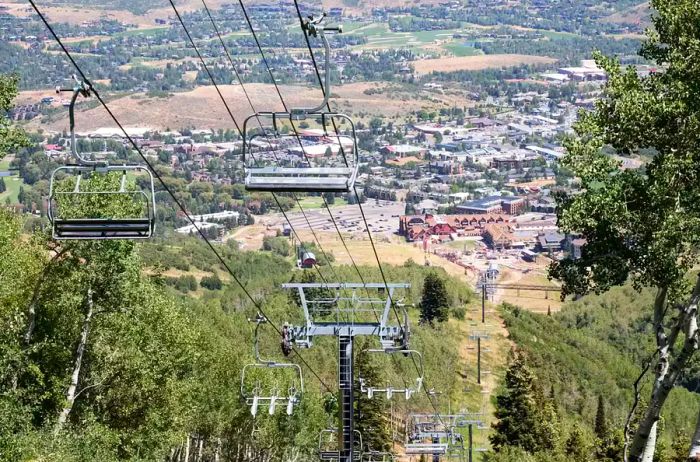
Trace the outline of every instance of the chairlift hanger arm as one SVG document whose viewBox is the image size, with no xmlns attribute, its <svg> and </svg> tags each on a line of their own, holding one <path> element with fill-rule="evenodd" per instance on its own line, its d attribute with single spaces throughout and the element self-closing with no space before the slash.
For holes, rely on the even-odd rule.
<svg viewBox="0 0 700 462">
<path fill-rule="evenodd" d="M 302 28 L 308 37 L 320 37 L 324 46 L 325 54 L 325 63 L 324 84 L 322 88 L 323 96 L 323 101 L 317 106 L 309 108 L 295 108 L 290 111 L 301 115 L 306 115 L 312 113 L 318 113 L 327 107 L 331 91 L 330 64 L 330 45 L 325 32 L 342 33 L 342 26 L 328 27 L 330 26 L 320 26 L 326 16 L 325 11 L 320 17 L 316 18 L 312 16 L 302 23 Z"/>
<path fill-rule="evenodd" d="M 82 96 L 86 98 L 92 96 L 92 85 L 86 81 L 80 80 L 75 74 L 73 77 L 75 84 L 72 89 L 55 88 L 57 93 L 71 91 L 72 95 L 69 106 L 69 124 L 71 140 L 71 153 L 79 165 L 86 166 L 105 166 L 107 162 L 101 161 L 93 161 L 85 158 L 80 155 L 77 150 L 75 131 L 75 107 L 78 97 Z"/>
</svg>

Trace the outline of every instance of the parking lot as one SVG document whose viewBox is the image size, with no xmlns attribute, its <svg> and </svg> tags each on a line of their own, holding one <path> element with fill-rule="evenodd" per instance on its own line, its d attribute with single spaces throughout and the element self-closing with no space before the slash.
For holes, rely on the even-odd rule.
<svg viewBox="0 0 700 462">
<path fill-rule="evenodd" d="M 405 207 L 404 203 L 372 199 L 368 199 L 362 206 L 370 231 L 374 234 L 379 234 L 388 236 L 394 234 L 398 228 L 398 217 L 404 213 Z M 316 231 L 336 232 L 331 218 L 328 211 L 324 208 L 305 210 L 303 214 L 299 212 L 287 213 L 288 218 L 295 230 L 302 232 L 307 231 L 310 226 Z M 359 205 L 345 205 L 347 206 L 332 207 L 330 209 L 338 227 L 342 233 L 357 234 L 366 234 L 366 230 Z M 266 220 L 270 225 L 282 227 L 286 222 L 283 216 L 280 214 L 273 219 Z"/>
</svg>

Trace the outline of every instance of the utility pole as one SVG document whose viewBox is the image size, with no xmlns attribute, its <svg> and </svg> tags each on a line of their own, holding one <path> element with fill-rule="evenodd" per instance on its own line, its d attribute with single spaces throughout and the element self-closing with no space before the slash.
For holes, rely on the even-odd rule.
<svg viewBox="0 0 700 462">
<path fill-rule="evenodd" d="M 477 383 L 481 385 L 481 337 L 478 337 L 477 340 Z"/>
<path fill-rule="evenodd" d="M 482 324 L 485 323 L 485 307 L 487 290 L 486 287 L 486 281 L 484 278 L 482 285 Z"/>
<path fill-rule="evenodd" d="M 468 426 L 468 462 L 473 462 L 473 425 L 471 422 Z"/>
</svg>

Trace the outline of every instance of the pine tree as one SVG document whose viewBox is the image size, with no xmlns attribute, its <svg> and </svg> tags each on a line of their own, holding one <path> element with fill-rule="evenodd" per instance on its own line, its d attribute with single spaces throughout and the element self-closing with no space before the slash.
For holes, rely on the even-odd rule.
<svg viewBox="0 0 700 462">
<path fill-rule="evenodd" d="M 355 403 L 356 413 L 355 428 L 362 434 L 363 450 L 384 451 L 389 451 L 391 447 L 391 436 L 385 416 L 386 402 L 382 396 L 374 395 L 371 399 L 361 392 L 358 381 L 355 385 Z M 359 353 L 355 357 L 355 365 L 358 376 L 363 378 L 367 383 L 377 385 L 382 382 L 381 374 L 376 365 L 372 363 L 371 356 L 366 350 L 371 347 L 369 340 L 364 340 L 361 344 L 357 344 Z"/>
<path fill-rule="evenodd" d="M 570 433 L 565 445 L 565 453 L 568 460 L 575 462 L 588 462 L 589 459 L 590 445 L 586 439 L 584 434 L 578 424 L 575 424 Z"/>
<path fill-rule="evenodd" d="M 598 399 L 597 410 L 596 414 L 594 430 L 596 435 L 599 439 L 603 439 L 607 436 L 608 432 L 606 417 L 605 412 L 605 406 L 603 396 L 599 394 Z"/>
<path fill-rule="evenodd" d="M 449 309 L 449 297 L 444 280 L 439 277 L 436 273 L 431 272 L 425 277 L 421 302 L 420 306 L 421 314 L 421 321 L 433 325 L 434 321 L 443 322 L 448 321 Z"/>
<path fill-rule="evenodd" d="M 7 188 L 5 183 L 4 178 L 0 177 L 0 193 L 1 193 L 5 192 Z"/>
<path fill-rule="evenodd" d="M 498 420 L 493 426 L 494 432 L 489 438 L 496 453 L 509 446 L 519 447 L 528 452 L 533 453 L 540 451 L 555 449 L 559 436 L 559 423 L 553 403 L 548 400 L 543 399 L 543 394 L 534 388 L 535 377 L 525 364 L 525 359 L 518 354 L 506 373 L 505 382 L 506 390 L 496 397 L 496 408 L 495 415 Z"/>
</svg>

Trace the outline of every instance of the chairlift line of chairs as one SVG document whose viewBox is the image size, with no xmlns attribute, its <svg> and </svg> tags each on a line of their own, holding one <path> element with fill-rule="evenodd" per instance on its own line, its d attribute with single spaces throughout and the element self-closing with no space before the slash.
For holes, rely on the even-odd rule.
<svg viewBox="0 0 700 462">
<path fill-rule="evenodd" d="M 321 37 L 325 51 L 325 83 L 323 87 L 324 97 L 321 103 L 314 107 L 306 108 L 294 108 L 287 112 L 258 112 L 245 119 L 243 126 L 243 157 L 245 172 L 245 186 L 247 190 L 275 192 L 350 192 L 355 184 L 359 167 L 359 155 L 355 125 L 351 118 L 344 114 L 326 110 L 331 91 L 330 64 L 330 46 L 325 33 L 342 33 L 342 27 L 329 27 L 321 25 L 326 13 L 317 18 L 311 17 L 304 23 L 304 32 L 310 37 Z M 321 139 L 335 139 L 337 143 L 338 153 L 334 155 L 331 148 L 331 158 L 323 161 L 311 161 L 302 144 L 299 159 L 289 165 L 279 165 L 279 159 L 268 159 L 276 165 L 269 166 L 254 157 L 253 148 L 255 139 L 259 137 L 273 137 L 277 139 L 296 139 L 302 143 L 294 121 L 314 120 L 321 125 Z M 335 127 L 346 123 L 351 127 L 349 135 L 340 135 L 335 132 Z M 260 126 L 262 132 L 254 133 L 249 126 L 254 119 Z M 350 155 L 346 154 L 343 139 L 350 144 Z M 282 128 L 292 129 L 293 134 L 284 134 Z M 333 126 L 333 134 L 329 133 L 329 125 Z M 331 147 L 337 146 L 332 142 Z"/>
<path fill-rule="evenodd" d="M 79 80 L 74 76 L 75 84 L 72 89 L 57 88 L 56 92 L 67 91 L 73 92 L 69 107 L 71 155 L 77 164 L 69 164 L 59 167 L 53 171 L 50 179 L 47 215 L 52 227 L 52 237 L 56 240 L 102 240 L 125 239 L 147 239 L 153 236 L 155 228 L 155 217 L 156 211 L 154 178 L 150 169 L 142 165 L 109 165 L 107 161 L 85 159 L 78 151 L 75 130 L 75 105 L 79 96 L 88 97 L 92 95 L 92 87 L 87 83 Z M 120 176 L 119 187 L 108 190 L 94 190 L 82 187 L 83 179 L 111 176 L 112 173 Z M 139 209 L 141 213 L 133 213 L 129 216 L 114 217 L 103 207 L 117 204 L 120 199 L 126 199 L 125 204 L 130 204 Z M 130 175 L 134 176 L 143 175 L 147 178 L 147 188 L 132 189 L 128 181 Z M 61 189 L 63 175 L 75 177 L 75 183 L 71 189 Z M 88 213 L 79 210 L 82 204 L 96 208 Z M 119 214 L 129 215 L 129 211 L 123 209 Z"/>
</svg>

